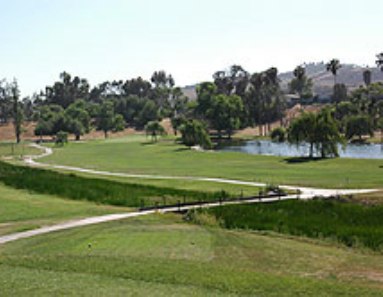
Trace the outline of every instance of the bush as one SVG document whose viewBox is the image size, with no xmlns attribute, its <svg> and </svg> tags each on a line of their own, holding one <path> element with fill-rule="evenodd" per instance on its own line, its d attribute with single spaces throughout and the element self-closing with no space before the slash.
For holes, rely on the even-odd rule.
<svg viewBox="0 0 383 297">
<path fill-rule="evenodd" d="M 56 145 L 63 145 L 68 142 L 68 133 L 63 131 L 61 131 L 56 134 L 56 139 L 55 141 Z"/>
<path fill-rule="evenodd" d="M 280 127 L 276 128 L 271 132 L 271 136 L 270 134 L 272 140 L 278 142 L 284 142 L 286 139 L 286 130 L 284 128 Z"/>
</svg>

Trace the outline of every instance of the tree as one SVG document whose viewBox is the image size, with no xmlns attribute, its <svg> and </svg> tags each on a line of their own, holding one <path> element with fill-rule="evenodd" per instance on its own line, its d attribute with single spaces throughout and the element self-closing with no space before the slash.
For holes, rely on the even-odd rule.
<svg viewBox="0 0 383 297">
<path fill-rule="evenodd" d="M 339 130 L 338 126 L 329 109 L 325 108 L 318 114 L 316 115 L 317 119 L 316 128 L 316 149 L 320 152 L 321 158 L 332 157 L 339 157 L 338 148 L 338 144 L 343 143 L 343 140 Z"/>
<path fill-rule="evenodd" d="M 202 148 L 209 149 L 212 147 L 212 143 L 206 128 L 200 121 L 196 120 L 188 120 L 180 129 L 182 136 L 182 143 L 187 146 L 190 147 L 198 145 L 202 147 Z"/>
<path fill-rule="evenodd" d="M 137 114 L 136 123 L 138 128 L 143 128 L 148 122 L 158 120 L 159 118 L 159 112 L 158 108 L 155 103 L 151 100 L 147 100 L 138 115 Z"/>
<path fill-rule="evenodd" d="M 323 109 L 320 113 L 316 114 L 312 113 L 304 113 L 292 122 L 288 130 L 288 141 L 293 144 L 308 143 L 310 147 L 309 156 L 311 159 L 314 155 L 314 148 L 320 155 L 322 159 L 330 156 L 335 157 L 339 156 L 337 144 L 344 142 L 339 132 L 338 126 L 329 109 Z"/>
<path fill-rule="evenodd" d="M 280 142 L 284 142 L 286 139 L 286 130 L 284 128 L 280 127 L 279 127 L 277 128 L 276 128 L 272 131 L 270 136 L 273 141 Z"/>
<path fill-rule="evenodd" d="M 21 139 L 22 128 L 24 116 L 22 103 L 19 100 L 20 90 L 19 92 L 18 84 L 16 80 L 15 80 L 8 86 L 12 103 L 13 108 L 12 109 L 12 113 L 14 129 L 17 143 L 20 143 Z"/>
<path fill-rule="evenodd" d="M 64 110 L 61 106 L 57 105 L 44 105 L 39 108 L 36 115 L 38 123 L 35 129 L 35 134 L 41 137 L 45 135 L 52 136 L 56 135 L 60 131 L 65 130 L 65 121 Z"/>
<path fill-rule="evenodd" d="M 383 52 L 376 55 L 376 64 L 378 68 L 380 68 L 383 72 Z"/>
<path fill-rule="evenodd" d="M 222 136 L 222 131 L 225 131 L 230 139 L 234 130 L 239 129 L 241 123 L 240 119 L 243 112 L 243 105 L 242 101 L 240 97 L 236 95 L 232 95 L 230 96 L 221 94 L 212 97 L 211 107 L 206 111 L 206 117 L 210 124 L 211 128 L 217 130 L 219 138 L 223 137 Z"/>
<path fill-rule="evenodd" d="M 157 137 L 160 136 L 167 134 L 163 126 L 157 121 L 150 121 L 145 127 L 146 134 L 147 136 L 150 135 L 152 139 L 152 141 L 157 142 Z"/>
<path fill-rule="evenodd" d="M 45 94 L 46 95 L 46 99 L 49 104 L 56 104 L 62 106 L 64 109 L 74 102 L 79 99 L 87 99 L 89 95 L 89 84 L 87 80 L 76 76 L 72 79 L 72 76 L 68 73 L 64 71 L 60 75 L 60 81 L 54 83 L 53 86 L 47 86 Z"/>
<path fill-rule="evenodd" d="M 312 87 L 313 89 L 313 84 L 312 79 L 307 77 L 306 74 L 305 68 L 301 66 L 297 66 L 299 67 L 296 67 L 293 73 L 294 77 L 289 84 L 289 88 L 291 93 L 296 93 L 302 98 L 310 98 L 313 96 Z"/>
<path fill-rule="evenodd" d="M 314 146 L 316 142 L 316 123 L 317 119 L 315 113 L 303 113 L 301 116 L 293 120 L 288 130 L 288 140 L 290 143 L 298 145 L 302 143 L 308 143 L 310 148 L 309 153 L 309 157 L 313 159 L 314 153 Z"/>
<path fill-rule="evenodd" d="M 233 65 L 227 70 L 217 71 L 213 76 L 214 82 L 217 87 L 218 93 L 227 95 L 231 95 L 235 94 L 241 97 L 244 96 L 246 89 L 248 84 L 249 74 L 242 66 L 238 65 Z"/>
<path fill-rule="evenodd" d="M 278 72 L 277 68 L 271 68 L 261 73 L 256 73 L 251 76 L 249 86 L 246 93 L 245 100 L 246 109 L 248 120 L 248 124 L 255 125 L 259 125 L 261 129 L 265 124 L 270 132 L 271 129 L 271 123 L 275 121 L 283 119 L 284 112 L 286 107 L 283 95 L 279 85 Z M 262 130 L 262 135 L 266 134 Z"/>
<path fill-rule="evenodd" d="M 12 115 L 12 102 L 11 97 L 9 94 L 9 83 L 4 79 L 5 80 L 0 80 L 0 123 L 8 123 L 9 119 Z"/>
<path fill-rule="evenodd" d="M 340 104 L 339 103 L 347 100 L 348 99 L 347 88 L 345 84 L 336 84 L 335 86 L 334 84 L 333 95 L 333 100 L 336 104 Z"/>
<path fill-rule="evenodd" d="M 152 95 L 153 99 L 157 102 L 157 104 L 159 107 L 159 113 L 162 114 L 166 114 L 167 112 L 171 92 L 175 84 L 175 82 L 171 74 L 168 75 L 165 71 L 161 70 L 162 71 L 155 71 L 152 76 L 151 78 L 151 82 L 152 82 L 154 86 L 154 90 L 152 91 Z"/>
<path fill-rule="evenodd" d="M 357 116 L 352 116 L 348 118 L 346 126 L 346 138 L 351 140 L 354 136 L 358 136 L 359 140 L 362 141 L 362 136 L 367 135 L 373 136 L 373 127 L 372 123 L 371 118 L 366 115 L 355 115 Z"/>
<path fill-rule="evenodd" d="M 197 95 L 197 105 L 195 111 L 195 116 L 196 116 L 201 119 L 205 118 L 207 110 L 211 108 L 211 105 L 213 96 L 217 95 L 218 93 L 218 89 L 215 83 L 208 82 L 204 82 L 204 83 L 199 84 L 196 89 Z"/>
<path fill-rule="evenodd" d="M 371 84 L 372 74 L 370 69 L 366 69 L 365 71 L 364 69 L 363 76 L 363 80 L 366 86 L 369 86 Z"/>
<path fill-rule="evenodd" d="M 65 131 L 74 134 L 77 141 L 80 140 L 81 135 L 86 134 L 84 133 L 89 133 L 90 129 L 90 122 L 91 118 L 86 108 L 86 103 L 82 100 L 78 100 L 70 105 L 65 111 Z"/>
<path fill-rule="evenodd" d="M 337 74 L 338 70 L 342 67 L 339 60 L 337 59 L 333 59 L 326 64 L 326 69 L 329 73 L 330 71 L 334 77 L 334 87 L 337 83 Z"/>
<path fill-rule="evenodd" d="M 109 101 L 104 101 L 101 105 L 98 117 L 98 129 L 103 131 L 106 139 L 108 136 L 108 132 L 114 129 L 115 125 L 115 114 L 114 109 L 113 102 Z"/>
</svg>

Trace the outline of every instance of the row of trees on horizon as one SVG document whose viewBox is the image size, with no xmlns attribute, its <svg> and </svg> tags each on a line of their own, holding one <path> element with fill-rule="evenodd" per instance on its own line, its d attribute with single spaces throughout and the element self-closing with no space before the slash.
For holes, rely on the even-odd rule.
<svg viewBox="0 0 383 297">
<path fill-rule="evenodd" d="M 174 78 L 164 71 L 155 71 L 149 81 L 140 77 L 124 81 L 106 81 L 92 88 L 87 80 L 64 72 L 60 74 L 60 80 L 49 86 L 41 94 L 21 100 L 17 81 L 9 82 L 5 80 L 0 82 L 0 123 L 6 123 L 10 120 L 14 122 L 16 141 L 20 141 L 24 120 L 37 122 L 35 134 L 39 136 L 55 136 L 60 130 L 75 135 L 77 140 L 93 128 L 103 131 L 107 138 L 109 131 L 118 131 L 130 126 L 140 130 L 150 125 L 153 134 L 153 122 L 170 117 L 175 133 L 188 131 L 189 136 L 188 141 L 183 134 L 184 141 L 191 145 L 199 139 L 208 144 L 207 135 L 213 131 L 219 139 L 227 135 L 229 139 L 236 130 L 251 126 L 260 126 L 265 134 L 271 132 L 271 124 L 279 120 L 285 126 L 290 124 L 285 120 L 286 97 L 280 86 L 277 68 L 272 67 L 262 72 L 251 74 L 239 65 L 233 65 L 228 70 L 218 71 L 213 75 L 213 82 L 203 82 L 197 86 L 197 100 L 191 100 L 185 96 L 180 87 L 176 87 Z M 350 138 L 370 133 L 379 128 L 383 109 L 383 83 L 371 83 L 371 73 L 367 69 L 363 74 L 365 85 L 349 93 L 346 85 L 337 83 L 337 73 L 342 66 L 339 60 L 333 58 L 325 67 L 334 75 L 333 105 L 329 110 L 330 116 L 336 125 L 338 131 Z M 294 71 L 294 77 L 289 84 L 289 92 L 297 95 L 301 98 L 309 98 L 313 96 L 313 80 L 307 76 L 304 66 L 298 66 Z M 376 64 L 383 70 L 383 52 L 377 56 Z M 302 136 L 294 139 L 305 139 Z M 360 126 L 365 127 L 357 131 Z"/>
</svg>

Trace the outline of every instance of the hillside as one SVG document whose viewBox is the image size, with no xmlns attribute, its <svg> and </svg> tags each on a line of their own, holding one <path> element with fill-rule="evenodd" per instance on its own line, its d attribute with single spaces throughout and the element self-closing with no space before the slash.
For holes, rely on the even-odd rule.
<svg viewBox="0 0 383 297">
<path fill-rule="evenodd" d="M 332 93 L 333 83 L 334 85 L 334 79 L 331 73 L 327 72 L 325 68 L 325 63 L 320 62 L 318 63 L 311 63 L 305 64 L 307 75 L 313 79 L 314 85 L 314 92 L 320 96 L 327 96 Z M 367 68 L 358 65 L 350 64 L 344 64 L 338 73 L 337 82 L 346 84 L 350 90 L 358 87 L 363 84 L 363 71 Z M 293 70 L 279 74 L 281 82 L 282 89 L 287 92 L 288 90 L 288 84 L 293 77 Z M 369 68 L 372 72 L 372 82 L 383 81 L 383 72 L 376 68 Z M 193 100 L 196 99 L 195 85 L 193 86 L 187 86 L 183 88 L 184 94 Z"/>
<path fill-rule="evenodd" d="M 314 85 L 314 92 L 321 96 L 325 96 L 331 94 L 334 82 L 334 79 L 332 74 L 326 71 L 325 63 L 322 62 L 318 63 L 313 63 L 305 64 L 306 70 L 307 75 L 313 79 Z M 349 89 L 356 88 L 364 84 L 363 79 L 363 71 L 367 68 L 361 66 L 350 64 L 344 64 L 338 73 L 337 78 L 337 82 L 345 84 Z M 279 77 L 281 81 L 281 85 L 283 89 L 287 90 L 288 84 L 293 77 L 293 71 L 288 71 L 290 72 L 280 73 Z M 383 73 L 377 68 L 370 68 L 372 75 L 372 82 L 383 81 Z"/>
</svg>

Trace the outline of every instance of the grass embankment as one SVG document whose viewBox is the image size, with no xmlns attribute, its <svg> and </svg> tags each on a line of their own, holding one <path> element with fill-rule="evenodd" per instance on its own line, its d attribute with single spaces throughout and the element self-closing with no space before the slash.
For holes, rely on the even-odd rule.
<svg viewBox="0 0 383 297">
<path fill-rule="evenodd" d="M 38 194 L 23 190 L 17 190 L 6 186 L 0 182 L 0 235 L 23 231 L 37 228 L 43 226 L 70 220 L 113 213 L 119 213 L 129 211 L 129 208 L 115 207 L 95 204 L 90 202 L 74 201 L 60 198 L 56 196 Z"/>
<path fill-rule="evenodd" d="M 125 138 L 102 141 L 92 141 L 84 143 L 72 143 L 60 149 L 56 149 L 53 155 L 41 160 L 43 162 L 66 165 L 116 172 L 179 176 L 195 176 L 218 177 L 261 182 L 280 185 L 285 184 L 330 188 L 383 188 L 383 160 L 334 159 L 330 159 L 307 162 L 293 162 L 294 160 L 280 157 L 247 155 L 242 153 L 204 152 L 195 152 L 171 141 L 162 141 L 156 144 L 146 144 L 143 137 L 134 136 Z M 163 181 L 171 187 L 173 181 Z"/>
<path fill-rule="evenodd" d="M 226 206 L 204 210 L 213 215 L 227 228 L 231 229 L 236 228 L 273 231 L 286 234 L 331 240 L 336 241 L 351 247 L 365 247 L 377 251 L 383 251 L 383 206 L 365 206 L 358 204 L 333 201 L 317 200 L 312 201 L 289 201 L 267 204 Z"/>
<path fill-rule="evenodd" d="M 241 231 L 231 231 L 218 228 L 210 228 L 183 223 L 179 215 L 154 216 L 110 223 L 53 233 L 8 244 L 0 247 L 0 290 L 2 296 L 26 295 L 31 296 L 53 295 L 78 296 L 80 290 L 82 296 L 122 296 L 235 296 L 239 295 L 260 296 L 381 296 L 383 280 L 383 258 L 379 255 L 357 253 L 352 251 L 331 246 L 321 246 L 280 237 L 264 236 Z"/>
<path fill-rule="evenodd" d="M 85 200 L 105 204 L 117 206 L 138 207 L 146 207 L 150 206 L 176 204 L 180 202 L 216 201 L 222 198 L 229 198 L 227 193 L 218 192 L 214 193 L 208 192 L 194 191 L 144 185 L 124 183 L 109 180 L 85 178 L 71 174 L 65 174 L 42 169 L 18 166 L 0 162 L 0 181 L 9 186 L 19 189 L 25 189 L 44 194 L 55 195 L 66 198 L 77 200 Z"/>
</svg>

